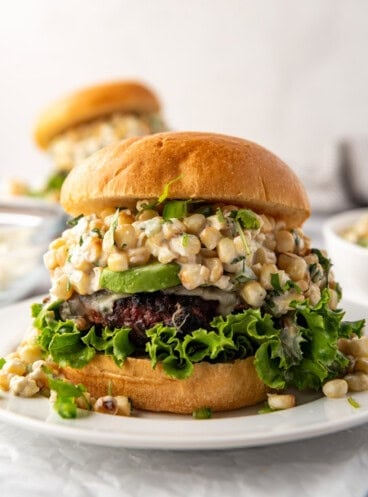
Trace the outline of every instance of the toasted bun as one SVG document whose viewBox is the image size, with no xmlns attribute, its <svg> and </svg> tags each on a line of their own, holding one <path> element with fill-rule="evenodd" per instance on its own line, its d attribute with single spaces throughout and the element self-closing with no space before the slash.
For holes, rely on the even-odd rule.
<svg viewBox="0 0 368 497">
<path fill-rule="evenodd" d="M 216 134 L 197 132 L 168 132 L 149 136 L 142 138 L 131 138 L 100 150 L 71 172 L 64 183 L 61 194 L 61 204 L 70 215 L 98 213 L 107 207 L 129 207 L 138 199 L 151 199 L 159 197 L 162 193 L 165 185 L 175 178 L 179 178 L 170 185 L 169 198 L 199 199 L 224 202 L 248 207 L 260 213 L 264 213 L 283 220 L 291 227 L 301 225 L 311 212 L 306 192 L 297 177 L 289 167 L 276 156 L 264 148 L 254 143 L 243 139 Z"/>
<path fill-rule="evenodd" d="M 108 83 L 87 88 L 74 93 L 60 99 L 49 106 L 40 116 L 36 125 L 34 135 L 36 143 L 42 148 L 46 148 L 53 138 L 70 127 L 95 119 L 114 112 L 134 113 L 143 114 L 158 112 L 160 108 L 159 100 L 150 89 L 140 83 L 132 81 L 119 81 L 121 82 Z"/>
<path fill-rule="evenodd" d="M 188 379 L 180 380 L 168 377 L 164 372 L 160 362 L 154 370 L 149 359 L 127 358 L 122 367 L 118 367 L 110 357 L 98 354 L 88 365 L 79 370 L 68 367 L 61 369 L 66 378 L 76 384 L 82 383 L 94 397 L 106 396 L 110 389 L 113 395 L 124 395 L 130 398 L 135 408 L 144 410 L 185 414 L 191 413 L 198 408 L 209 407 L 214 411 L 225 411 L 255 404 L 265 400 L 267 389 L 259 378 L 253 365 L 253 357 L 242 360 L 237 360 L 231 363 L 213 364 L 204 362 L 195 364 L 193 374 Z"/>
</svg>

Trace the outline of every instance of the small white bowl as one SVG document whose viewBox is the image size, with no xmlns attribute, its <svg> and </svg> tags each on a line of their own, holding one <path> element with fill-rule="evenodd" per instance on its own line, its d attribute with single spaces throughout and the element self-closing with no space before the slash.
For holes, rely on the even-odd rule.
<svg viewBox="0 0 368 497">
<path fill-rule="evenodd" d="M 342 288 L 344 298 L 363 305 L 368 305 L 368 248 L 362 247 L 343 238 L 341 234 L 345 229 L 350 227 L 354 224 L 362 217 L 368 214 L 368 209 L 364 208 L 344 212 L 328 219 L 323 226 L 323 233 L 325 240 L 328 255 L 332 261 L 336 281 L 339 282 Z"/>
<path fill-rule="evenodd" d="M 0 306 L 6 305 L 28 295 L 38 286 L 44 283 L 48 284 L 48 278 L 44 268 L 43 255 L 46 251 L 49 243 L 55 236 L 61 232 L 65 224 L 64 215 L 60 206 L 42 201 L 20 197 L 13 199 L 0 199 Z"/>
</svg>

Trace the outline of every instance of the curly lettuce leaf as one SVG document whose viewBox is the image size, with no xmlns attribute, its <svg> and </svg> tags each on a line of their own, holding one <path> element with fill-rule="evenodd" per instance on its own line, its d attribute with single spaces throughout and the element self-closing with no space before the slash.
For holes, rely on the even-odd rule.
<svg viewBox="0 0 368 497">
<path fill-rule="evenodd" d="M 293 386 L 301 390 L 309 388 L 319 389 L 326 380 L 343 375 L 348 365 L 348 359 L 338 350 L 337 342 L 340 337 L 349 337 L 354 333 L 360 336 L 364 320 L 351 323 L 342 321 L 344 314 L 342 310 L 332 310 L 328 308 L 329 294 L 327 288 L 322 294 L 321 300 L 314 307 L 307 301 L 293 303 L 294 310 L 288 316 L 294 321 L 287 330 L 281 330 L 276 338 L 260 346 L 255 355 L 255 366 L 259 376 L 268 386 L 275 388 L 282 388 Z"/>
<path fill-rule="evenodd" d="M 313 307 L 308 301 L 292 303 L 293 308 L 284 318 L 276 318 L 261 310 L 249 309 L 225 317 L 219 316 L 213 319 L 208 330 L 199 329 L 185 335 L 176 328 L 158 324 L 146 331 L 148 340 L 145 351 L 154 369 L 159 362 L 168 376 L 181 379 L 188 378 L 193 372 L 194 364 L 204 361 L 212 363 L 227 362 L 255 355 L 255 366 L 258 374 L 265 384 L 273 388 L 280 389 L 292 386 L 302 389 L 310 388 L 317 389 L 327 380 L 344 374 L 348 365 L 348 359 L 338 350 L 337 342 L 340 337 L 349 338 L 353 334 L 360 336 L 364 320 L 353 322 L 343 321 L 344 311 L 328 309 L 329 292 L 325 289 L 319 303 Z M 60 364 L 81 367 L 89 362 L 97 352 L 111 356 L 119 367 L 128 356 L 134 356 L 136 349 L 130 340 L 130 329 L 126 327 L 113 329 L 93 327 L 85 331 L 78 330 L 73 321 L 60 321 L 58 314 L 58 303 L 48 306 L 34 306 L 35 325 L 41 332 L 38 340 L 43 350 Z"/>
</svg>

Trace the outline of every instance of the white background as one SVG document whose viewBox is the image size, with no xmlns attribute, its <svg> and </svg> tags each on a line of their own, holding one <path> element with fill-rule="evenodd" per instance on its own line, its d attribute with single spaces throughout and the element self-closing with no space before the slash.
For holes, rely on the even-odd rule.
<svg viewBox="0 0 368 497">
<path fill-rule="evenodd" d="M 32 144 L 32 127 L 39 111 L 53 99 L 65 93 L 88 84 L 116 78 L 135 77 L 148 82 L 160 94 L 168 122 L 175 129 L 209 130 L 242 136 L 259 142 L 285 159 L 303 176 L 324 165 L 326 149 L 342 137 L 364 135 L 368 129 L 368 2 L 364 0 L 309 0 L 305 2 L 290 0 L 182 0 L 65 0 L 61 2 L 46 0 L 1 0 L 0 24 L 0 176 L 4 178 L 16 175 L 35 180 L 44 176 L 49 166 L 48 159 Z"/>
</svg>

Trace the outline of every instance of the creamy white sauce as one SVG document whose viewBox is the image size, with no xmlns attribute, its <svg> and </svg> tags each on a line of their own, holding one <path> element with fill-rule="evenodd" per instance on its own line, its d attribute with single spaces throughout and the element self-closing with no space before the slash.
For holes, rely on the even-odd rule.
<svg viewBox="0 0 368 497">
<path fill-rule="evenodd" d="M 164 293 L 171 294 L 193 296 L 198 296 L 205 300 L 214 300 L 219 302 L 218 310 L 220 314 L 224 316 L 230 314 L 234 309 L 240 302 L 240 298 L 234 293 L 230 292 L 226 292 L 216 288 L 204 287 L 198 287 L 192 290 L 188 290 L 183 287 L 174 287 L 174 288 L 165 289 Z"/>
</svg>

